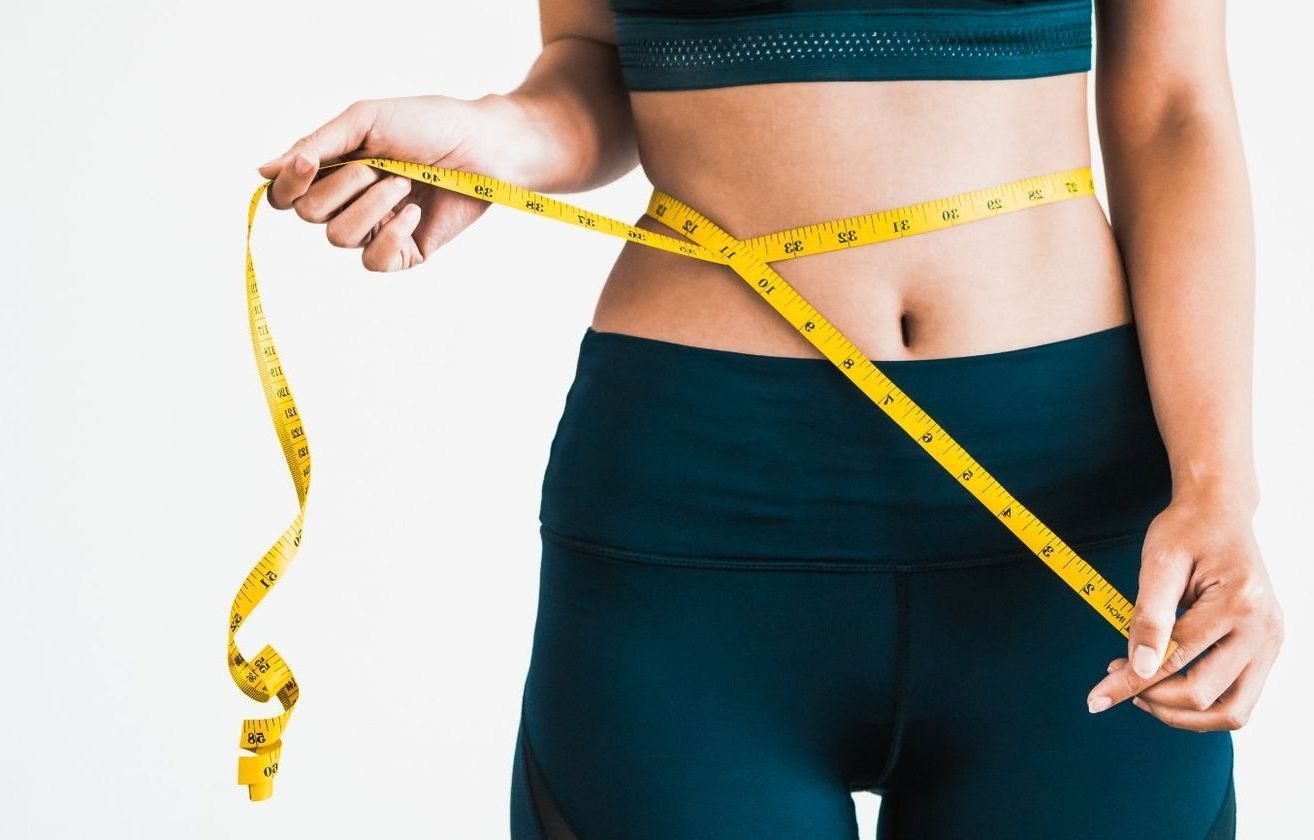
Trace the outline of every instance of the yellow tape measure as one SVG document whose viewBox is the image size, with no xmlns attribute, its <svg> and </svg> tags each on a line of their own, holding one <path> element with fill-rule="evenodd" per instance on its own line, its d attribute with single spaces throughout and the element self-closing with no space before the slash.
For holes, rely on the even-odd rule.
<svg viewBox="0 0 1314 840">
<path fill-rule="evenodd" d="M 738 241 L 688 205 L 660 191 L 653 191 L 646 213 L 688 239 L 657 234 L 486 175 L 391 159 L 365 158 L 326 165 L 321 170 L 356 162 L 420 182 L 674 253 L 728 266 L 831 362 L 1044 563 L 1123 636 L 1128 636 L 1134 605 L 1035 516 L 767 263 L 915 235 L 1071 198 L 1095 195 L 1089 167 L 1057 172 L 914 205 L 810 225 Z M 238 628 L 281 577 L 299 548 L 312 462 L 305 432 L 263 312 L 251 252 L 251 232 L 257 207 L 271 182 L 260 184 L 251 198 L 247 219 L 246 278 L 251 339 L 266 400 L 298 496 L 299 513 L 247 576 L 233 601 L 228 630 L 229 671 L 241 690 L 259 703 L 277 695 L 284 712 L 272 718 L 244 720 L 238 745 L 253 754 L 238 757 L 238 783 L 248 785 L 251 800 L 271 797 L 281 749 L 281 737 L 300 691 L 291 671 L 273 647 L 266 645 L 252 661 L 242 656 L 234 640 Z"/>
</svg>

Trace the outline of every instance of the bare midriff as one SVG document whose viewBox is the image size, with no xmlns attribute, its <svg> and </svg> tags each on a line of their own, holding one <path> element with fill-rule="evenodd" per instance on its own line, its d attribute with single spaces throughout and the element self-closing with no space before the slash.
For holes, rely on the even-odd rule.
<svg viewBox="0 0 1314 840">
<path fill-rule="evenodd" d="M 651 184 L 686 202 L 737 238 L 906 205 L 1091 163 L 1086 73 L 1016 80 L 782 83 L 680 91 L 638 91 L 630 93 L 642 166 Z M 1105 214 L 1094 197 L 1081 197 L 895 241 L 772 263 L 774 268 L 869 358 L 890 360 L 972 355 L 1020 348 L 1086 334 L 1131 321 L 1131 307 L 1119 253 Z M 819 352 L 727 267 L 626 243 L 607 279 L 592 318 L 592 328 L 704 347 L 779 356 L 821 357 Z M 662 224 L 643 216 L 639 227 L 670 234 Z"/>
</svg>

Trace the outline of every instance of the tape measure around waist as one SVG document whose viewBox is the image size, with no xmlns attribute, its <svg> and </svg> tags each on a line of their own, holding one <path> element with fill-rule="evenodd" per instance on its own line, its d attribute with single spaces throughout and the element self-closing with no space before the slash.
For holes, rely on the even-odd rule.
<svg viewBox="0 0 1314 840">
<path fill-rule="evenodd" d="M 1067 199 L 1095 195 L 1089 167 L 1052 173 L 918 204 L 825 222 L 738 240 L 684 202 L 655 189 L 645 213 L 686 238 L 667 237 L 489 176 L 418 163 L 379 158 L 361 158 L 322 166 L 321 170 L 358 162 L 395 175 L 662 250 L 728 266 L 826 358 L 1039 559 L 1123 636 L 1128 636 L 1134 605 L 1045 525 L 767 263 L 915 235 Z M 267 644 L 252 660 L 245 659 L 235 643 L 236 631 L 286 571 L 299 548 L 311 475 L 310 448 L 261 303 L 251 251 L 251 234 L 256 210 L 270 182 L 256 188 L 248 209 L 246 241 L 246 289 L 252 346 L 269 411 L 300 503 L 296 516 L 243 581 L 233 601 L 228 629 L 228 660 L 231 677 L 245 694 L 260 703 L 277 696 L 284 711 L 274 717 L 243 720 L 238 746 L 252 754 L 238 757 L 238 783 L 248 785 L 251 800 L 271 797 L 280 759 L 282 736 L 300 692 L 290 669 L 275 649 Z"/>
</svg>

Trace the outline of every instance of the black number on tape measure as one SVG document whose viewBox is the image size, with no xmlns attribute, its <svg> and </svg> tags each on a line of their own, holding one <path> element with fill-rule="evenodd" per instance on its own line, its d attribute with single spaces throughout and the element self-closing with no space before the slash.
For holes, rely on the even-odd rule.
<svg viewBox="0 0 1314 840">
<path fill-rule="evenodd" d="M 576 214 L 580 225 L 591 228 L 597 227 L 593 218 L 580 214 Z"/>
<path fill-rule="evenodd" d="M 1083 587 L 1081 591 L 1082 595 L 1088 595 L 1092 594 L 1095 588 L 1093 582 L 1087 582 Z"/>
<path fill-rule="evenodd" d="M 775 288 L 767 278 L 762 278 L 756 283 L 764 295 L 770 294 Z"/>
<path fill-rule="evenodd" d="M 692 233 L 697 230 L 697 225 L 691 220 L 687 220 L 683 223 L 682 228 L 685 233 Z"/>
<path fill-rule="evenodd" d="M 933 436 L 931 432 L 925 432 L 920 438 L 921 442 L 928 444 L 933 441 Z"/>
<path fill-rule="evenodd" d="M 907 219 L 898 219 L 893 224 L 893 230 L 897 233 L 907 232 L 910 228 L 910 221 Z"/>
<path fill-rule="evenodd" d="M 1074 194 L 1079 191 L 1078 185 L 1074 182 L 1069 181 L 1065 182 L 1065 186 L 1068 192 Z"/>
<path fill-rule="evenodd" d="M 959 208 L 949 208 L 941 212 L 942 219 L 946 221 L 951 221 L 959 219 Z"/>
<path fill-rule="evenodd" d="M 281 365 L 276 365 L 268 368 L 268 373 L 271 378 L 277 378 L 282 376 L 282 372 Z"/>
<path fill-rule="evenodd" d="M 1012 514 L 1011 504 L 998 514 L 1002 518 L 1011 518 Z"/>
<path fill-rule="evenodd" d="M 1047 558 L 1051 556 L 1054 551 L 1054 547 L 1051 545 L 1046 545 L 1041 549 L 1040 554 L 1043 557 Z"/>
<path fill-rule="evenodd" d="M 543 203 L 535 200 L 527 200 L 524 205 L 526 209 L 534 212 L 541 213 L 545 211 L 545 207 Z"/>
<path fill-rule="evenodd" d="M 263 772 L 266 777 L 271 777 L 277 774 L 278 770 L 278 764 L 279 763 L 275 762 L 270 765 L 264 768 Z"/>
<path fill-rule="evenodd" d="M 261 732 L 252 732 L 247 734 L 247 744 L 262 744 L 266 742 L 265 734 Z"/>
<path fill-rule="evenodd" d="M 266 673 L 270 669 L 270 665 L 264 657 L 261 657 L 251 663 L 254 668 L 261 673 Z"/>
<path fill-rule="evenodd" d="M 1027 198 L 1032 201 L 1040 200 L 1044 198 L 1044 193 L 1042 189 L 1033 189 L 1028 191 Z"/>
<path fill-rule="evenodd" d="M 845 358 L 841 364 L 842 367 L 846 369 L 850 369 L 854 366 L 855 362 L 852 358 Z"/>
<path fill-rule="evenodd" d="M 798 254 L 802 252 L 804 248 L 803 241 L 795 240 L 785 243 L 784 250 L 786 254 Z"/>
<path fill-rule="evenodd" d="M 882 405 L 888 405 L 894 402 L 894 398 L 892 393 L 886 395 L 882 400 Z"/>
<path fill-rule="evenodd" d="M 629 237 L 637 241 L 646 241 L 647 237 L 645 233 L 639 230 L 630 230 L 628 233 Z"/>
<path fill-rule="evenodd" d="M 811 321 L 805 322 L 804 328 L 805 332 L 812 332 L 815 328 L 815 323 Z"/>
<path fill-rule="evenodd" d="M 272 570 L 268 570 L 260 580 L 260 583 L 266 588 L 272 588 L 272 586 L 277 580 L 277 574 Z"/>
<path fill-rule="evenodd" d="M 232 620 L 230 622 L 230 630 L 235 632 L 242 622 L 243 616 L 239 613 L 234 613 Z"/>
<path fill-rule="evenodd" d="M 656 215 L 660 217 L 664 215 L 667 209 L 666 205 L 662 204 L 658 204 L 655 210 Z"/>
<path fill-rule="evenodd" d="M 297 416 L 297 409 L 294 407 L 290 407 L 284 410 L 285 416 L 288 420 Z"/>
<path fill-rule="evenodd" d="M 441 180 L 438 174 L 425 170 L 421 170 L 421 176 L 422 180 L 432 183 L 437 183 Z"/>
<path fill-rule="evenodd" d="M 491 198 L 494 194 L 494 190 L 490 187 L 482 185 L 476 185 L 474 188 L 474 192 L 478 195 L 485 198 Z"/>
<path fill-rule="evenodd" d="M 728 251 L 727 250 L 729 246 L 723 246 L 719 249 L 719 253 L 723 256 L 728 260 L 733 258 L 737 252 L 732 250 Z"/>
<path fill-rule="evenodd" d="M 838 232 L 838 241 L 843 244 L 851 244 L 857 240 L 857 236 L 856 231 L 852 230 Z"/>
<path fill-rule="evenodd" d="M 1002 198 L 991 198 L 986 201 L 986 205 L 987 209 L 993 211 L 1002 209 L 1004 205 Z"/>
<path fill-rule="evenodd" d="M 960 477 L 964 482 L 969 481 L 973 478 L 973 473 L 971 469 L 967 469 L 960 473 Z"/>
</svg>

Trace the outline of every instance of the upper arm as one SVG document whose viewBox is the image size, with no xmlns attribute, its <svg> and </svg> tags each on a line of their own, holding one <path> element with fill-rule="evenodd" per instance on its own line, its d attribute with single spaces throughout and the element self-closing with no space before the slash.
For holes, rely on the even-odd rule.
<svg viewBox="0 0 1314 840">
<path fill-rule="evenodd" d="M 608 0 L 540 0 L 540 26 L 543 45 L 562 38 L 571 37 L 587 39 L 613 47 L 617 44 L 612 15 Z"/>
<path fill-rule="evenodd" d="M 1098 0 L 1096 7 L 1097 42 L 1095 72 L 1097 117 L 1102 135 L 1109 132 L 1111 140 L 1127 139 L 1134 143 L 1202 116 L 1232 117 L 1233 105 L 1226 49 L 1225 0 Z"/>
</svg>

